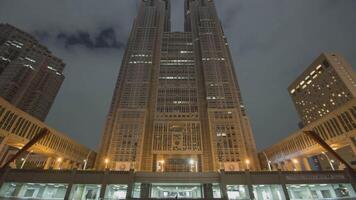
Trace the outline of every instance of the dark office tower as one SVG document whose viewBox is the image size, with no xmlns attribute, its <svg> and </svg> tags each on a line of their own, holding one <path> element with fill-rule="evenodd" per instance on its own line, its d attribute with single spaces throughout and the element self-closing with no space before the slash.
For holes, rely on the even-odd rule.
<svg viewBox="0 0 356 200">
<path fill-rule="evenodd" d="M 65 64 L 59 59 L 53 56 L 47 48 L 39 44 L 37 40 L 30 35 L 8 24 L 0 24 L 0 96 L 19 108 L 37 118 L 44 121 L 63 81 L 64 77 L 62 73 Z"/>
<path fill-rule="evenodd" d="M 255 146 L 251 128 L 242 103 L 240 92 L 226 39 L 222 30 L 213 1 L 203 0 L 190 0 L 185 2 L 185 32 L 170 32 L 170 4 L 168 0 L 149 0 L 141 2 L 139 13 L 135 20 L 124 56 L 102 140 L 97 165 L 98 169 L 109 168 L 119 170 L 126 170 L 133 168 L 139 171 L 215 171 L 220 169 L 231 170 L 255 169 L 258 167 Z"/>
</svg>

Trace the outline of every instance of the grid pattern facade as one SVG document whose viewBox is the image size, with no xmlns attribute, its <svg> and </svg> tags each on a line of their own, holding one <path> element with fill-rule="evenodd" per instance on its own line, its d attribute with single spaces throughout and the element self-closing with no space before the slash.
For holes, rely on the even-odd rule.
<svg viewBox="0 0 356 200">
<path fill-rule="evenodd" d="M 211 171 L 216 170 L 228 163 L 237 169 L 242 169 L 256 167 L 256 151 L 251 129 L 242 102 L 240 92 L 226 39 L 216 12 L 214 2 L 207 0 L 186 0 L 185 5 L 185 32 L 170 32 L 170 1 L 158 0 L 148 0 L 141 3 L 138 16 L 136 17 L 126 49 L 103 136 L 97 163 L 99 169 L 104 167 L 104 159 L 108 162 L 107 167 L 115 169 L 121 166 L 126 169 L 133 168 L 144 171 Z M 246 166 L 245 160 L 252 163 Z"/>
<path fill-rule="evenodd" d="M 356 92 L 355 75 L 351 67 L 340 55 L 334 54 L 323 54 L 318 57 L 310 67 L 308 67 L 299 78 L 290 85 L 289 91 L 298 112 L 304 124 L 308 124 L 322 117 L 351 100 L 355 98 Z"/>
<path fill-rule="evenodd" d="M 7 24 L 0 24 L 0 96 L 2 97 L 24 111 L 43 121 L 46 117 L 62 83 L 64 78 L 62 72 L 64 68 L 64 63 L 59 59 L 53 56 L 45 47 L 41 45 L 31 36 Z"/>
<path fill-rule="evenodd" d="M 54 158 L 61 157 L 76 163 L 82 163 L 84 159 L 90 159 L 91 164 L 94 161 L 96 153 L 92 151 L 84 146 L 77 143 L 65 135 L 54 130 L 46 125 L 42 122 L 18 109 L 2 98 L 0 98 L 0 135 L 1 141 L 6 140 L 6 144 L 17 148 L 21 148 L 30 140 L 44 128 L 50 129 L 50 134 L 39 141 L 31 149 L 36 153 Z"/>
</svg>

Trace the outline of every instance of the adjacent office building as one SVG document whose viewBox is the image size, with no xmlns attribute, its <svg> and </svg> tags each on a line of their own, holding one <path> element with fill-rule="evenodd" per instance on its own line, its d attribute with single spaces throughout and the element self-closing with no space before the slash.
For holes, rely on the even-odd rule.
<svg viewBox="0 0 356 200">
<path fill-rule="evenodd" d="M 0 24 L 0 96 L 22 110 L 43 121 L 46 117 L 52 105 L 62 83 L 64 79 L 64 77 L 62 73 L 65 65 L 62 61 L 53 55 L 47 48 L 42 45 L 32 36 L 8 24 Z"/>
<path fill-rule="evenodd" d="M 214 171 L 221 169 L 232 171 L 258 168 L 256 150 L 251 128 L 242 100 L 238 83 L 231 57 L 228 44 L 216 11 L 214 2 L 210 0 L 185 0 L 185 32 L 170 32 L 170 0 L 146 0 L 141 2 L 138 14 L 134 21 L 133 26 L 122 62 L 105 128 L 102 139 L 97 164 L 98 169 L 107 168 L 121 170 L 135 169 L 141 171 L 171 172 L 176 171 Z"/>
<path fill-rule="evenodd" d="M 288 87 L 292 99 L 296 109 L 304 125 L 306 125 L 322 117 L 343 105 L 347 102 L 355 98 L 356 94 L 356 78 L 351 66 L 341 55 L 334 53 L 323 53 Z"/>
<path fill-rule="evenodd" d="M 288 88 L 296 108 L 304 125 L 302 129 L 292 134 L 288 137 L 266 149 L 262 151 L 259 155 L 261 163 L 264 167 L 280 168 L 286 170 L 330 170 L 343 169 L 344 166 L 336 159 L 310 138 L 302 132 L 305 130 L 313 130 L 345 159 L 352 167 L 356 168 L 356 79 L 355 74 L 351 66 L 341 55 L 333 53 L 322 53 Z"/>
</svg>

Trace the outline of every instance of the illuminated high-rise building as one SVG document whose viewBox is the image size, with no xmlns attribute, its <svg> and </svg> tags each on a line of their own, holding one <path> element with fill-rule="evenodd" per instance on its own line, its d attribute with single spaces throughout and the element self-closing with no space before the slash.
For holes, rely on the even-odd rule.
<svg viewBox="0 0 356 200">
<path fill-rule="evenodd" d="M 288 88 L 290 94 L 297 111 L 304 125 L 308 125 L 314 121 L 319 119 L 348 102 L 352 100 L 356 97 L 356 82 L 355 84 L 356 76 L 351 66 L 341 55 L 334 53 L 323 53 L 304 71 Z"/>
<path fill-rule="evenodd" d="M 101 143 L 97 164 L 98 169 L 108 168 L 119 170 L 134 169 L 140 171 L 215 171 L 221 169 L 233 171 L 258 168 L 255 144 L 249 122 L 242 100 L 227 41 L 217 14 L 214 2 L 210 0 L 185 0 L 185 32 L 170 32 L 170 2 L 166 0 L 143 0 L 140 5 L 138 15 L 135 19 L 123 59 Z"/>
<path fill-rule="evenodd" d="M 62 61 L 54 56 L 47 48 L 42 45 L 32 36 L 8 24 L 0 24 L 0 96 L 7 100 L 9 102 L 22 110 L 43 121 L 46 117 L 52 105 L 62 83 L 64 79 L 62 72 L 65 65 Z"/>
</svg>

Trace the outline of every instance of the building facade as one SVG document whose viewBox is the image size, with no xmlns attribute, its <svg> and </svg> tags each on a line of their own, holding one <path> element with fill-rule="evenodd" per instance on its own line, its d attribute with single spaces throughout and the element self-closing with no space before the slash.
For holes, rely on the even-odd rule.
<svg viewBox="0 0 356 200">
<path fill-rule="evenodd" d="M 327 199 L 348 200 L 356 199 L 356 195 L 355 191 L 356 183 L 349 173 L 341 171 L 329 172 L 283 172 L 279 171 L 271 172 L 227 172 L 223 171 L 219 172 L 201 172 L 197 173 L 187 172 L 168 172 L 164 173 L 154 172 L 112 171 L 40 170 L 13 170 L 0 171 L 0 199 L 10 199 L 67 200 L 88 199 L 94 200 L 107 199 L 134 199 L 138 200 L 157 199 L 155 200 L 164 199 L 210 200 L 214 199 L 225 200 L 266 200 L 270 199 L 277 200 L 323 200 Z"/>
<path fill-rule="evenodd" d="M 42 45 L 34 38 L 30 35 L 8 24 L 0 24 L 0 96 L 22 110 L 43 121 L 46 117 L 52 105 L 62 83 L 64 79 L 64 77 L 62 73 L 65 65 L 62 61 L 53 55 L 47 48 Z"/>
<path fill-rule="evenodd" d="M 355 96 L 356 92 L 355 75 L 351 67 L 340 55 L 331 53 L 332 54 L 323 54 L 314 61 L 312 65 L 305 70 L 291 85 L 288 89 L 300 116 L 305 126 L 301 130 L 297 131 L 286 138 L 259 153 L 261 165 L 266 169 L 270 168 L 274 169 L 293 170 L 337 170 L 345 167 L 335 158 L 324 150 L 320 145 L 316 143 L 302 131 L 313 130 L 325 141 L 342 157 L 354 168 L 356 168 L 356 101 Z"/>
<path fill-rule="evenodd" d="M 355 74 L 351 66 L 341 55 L 334 53 L 323 53 L 292 83 L 288 88 L 295 107 L 304 125 L 306 125 L 322 117 L 348 102 L 356 97 L 356 79 Z"/>
<path fill-rule="evenodd" d="M 64 134 L 48 126 L 34 117 L 17 108 L 2 98 L 0 96 L 0 167 L 4 164 L 37 134 L 44 128 L 49 130 L 51 133 L 40 140 L 11 164 L 10 167 L 20 169 L 71 169 L 75 168 L 80 169 L 86 169 L 93 168 L 96 155 L 96 152 L 91 150 L 83 145 L 79 144 Z"/>
<path fill-rule="evenodd" d="M 131 168 L 141 171 L 214 171 L 220 169 L 231 170 L 254 169 L 258 168 L 255 144 L 248 118 L 245 112 L 227 41 L 224 35 L 213 1 L 209 0 L 185 0 L 185 32 L 170 32 L 170 2 L 166 0 L 149 0 L 141 2 L 138 15 L 134 22 L 122 63 L 101 143 L 97 164 L 98 169 L 108 168 L 113 169 L 127 170 Z"/>
</svg>

